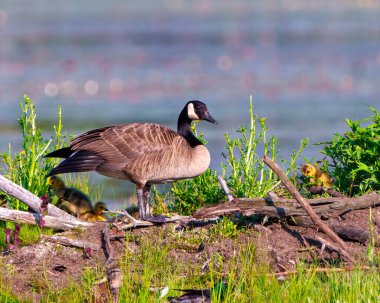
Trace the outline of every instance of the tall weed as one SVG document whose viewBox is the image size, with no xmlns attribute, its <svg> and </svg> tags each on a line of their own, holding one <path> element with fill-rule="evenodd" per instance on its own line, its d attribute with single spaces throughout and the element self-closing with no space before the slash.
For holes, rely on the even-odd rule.
<svg viewBox="0 0 380 303">
<path fill-rule="evenodd" d="M 250 123 L 249 127 L 241 127 L 235 131 L 238 135 L 233 140 L 228 132 L 225 136 L 226 141 L 225 152 L 222 154 L 225 160 L 222 164 L 223 175 L 226 180 L 229 187 L 236 197 L 261 197 L 266 195 L 268 191 L 272 190 L 279 184 L 279 180 L 272 170 L 266 167 L 262 160 L 262 154 L 271 157 L 275 162 L 278 158 L 279 151 L 278 148 L 278 138 L 274 136 L 268 137 L 267 131 L 268 129 L 264 118 L 256 116 L 253 112 L 252 96 L 249 107 Z M 308 143 L 308 138 L 301 141 L 299 149 L 293 152 L 289 161 L 281 159 L 283 166 L 287 166 L 286 173 L 288 174 L 293 171 L 293 177 L 296 177 L 296 161 L 301 153 L 306 147 Z"/>
</svg>

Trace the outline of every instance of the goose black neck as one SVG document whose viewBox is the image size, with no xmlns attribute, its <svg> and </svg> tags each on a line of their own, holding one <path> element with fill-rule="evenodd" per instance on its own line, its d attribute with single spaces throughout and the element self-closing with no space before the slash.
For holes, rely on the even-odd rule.
<svg viewBox="0 0 380 303">
<path fill-rule="evenodd" d="M 187 107 L 185 107 L 180 114 L 178 120 L 177 128 L 177 132 L 185 138 L 190 145 L 190 146 L 194 148 L 198 145 L 202 145 L 202 143 L 196 138 L 192 132 L 191 127 L 191 122 L 192 120 L 188 118 L 187 113 Z"/>
</svg>

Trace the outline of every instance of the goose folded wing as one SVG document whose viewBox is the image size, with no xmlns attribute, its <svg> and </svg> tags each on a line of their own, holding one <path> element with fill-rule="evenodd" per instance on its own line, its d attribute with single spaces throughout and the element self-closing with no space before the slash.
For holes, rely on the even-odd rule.
<svg viewBox="0 0 380 303">
<path fill-rule="evenodd" d="M 74 150 L 85 150 L 95 154 L 103 160 L 102 166 L 113 167 L 113 169 L 122 169 L 129 161 L 138 161 L 150 154 L 162 155 L 171 151 L 174 145 L 181 141 L 185 141 L 178 133 L 168 128 L 156 124 L 146 123 L 131 123 L 131 124 L 115 126 L 94 130 L 80 135 L 74 138 L 69 147 Z"/>
</svg>

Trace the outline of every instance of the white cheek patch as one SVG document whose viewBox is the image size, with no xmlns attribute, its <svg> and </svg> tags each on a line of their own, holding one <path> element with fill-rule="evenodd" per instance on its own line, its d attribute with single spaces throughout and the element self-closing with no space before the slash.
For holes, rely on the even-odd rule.
<svg viewBox="0 0 380 303">
<path fill-rule="evenodd" d="M 200 119 L 196 113 L 195 112 L 193 103 L 189 103 L 187 107 L 188 115 L 189 118 L 193 120 L 200 120 Z"/>
</svg>

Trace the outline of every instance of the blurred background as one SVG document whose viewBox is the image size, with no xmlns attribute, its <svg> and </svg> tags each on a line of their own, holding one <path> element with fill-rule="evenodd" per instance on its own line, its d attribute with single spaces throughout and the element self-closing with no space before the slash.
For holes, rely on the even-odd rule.
<svg viewBox="0 0 380 303">
<path fill-rule="evenodd" d="M 46 135 L 50 136 L 58 105 L 62 106 L 65 132 L 76 134 L 93 128 L 135 121 L 152 121 L 176 128 L 178 114 L 187 100 L 198 99 L 204 101 L 220 126 L 202 122 L 197 129 L 204 132 L 212 157 L 212 167 L 219 169 L 224 145 L 224 134 L 248 123 L 249 94 L 253 96 L 255 113 L 266 118 L 270 134 L 279 137 L 280 156 L 287 158 L 303 138 L 309 137 L 311 143 L 301 156 L 320 159 L 320 147 L 311 144 L 331 139 L 334 133 L 348 130 L 343 118 L 358 119 L 371 115 L 368 104 L 380 110 L 380 2 L 372 0 L 320 1 L 286 0 L 279 1 L 211 0 L 186 1 L 182 0 L 149 1 L 93 0 L 56 0 L 11 1 L 1 0 L 0 5 L 0 152 L 7 151 L 9 141 L 15 150 L 20 149 L 21 133 L 18 128 L 19 104 L 24 94 L 28 94 L 36 105 L 38 120 Z M 126 182 L 96 177 L 95 182 L 111 183 L 116 193 L 124 190 Z"/>
</svg>

